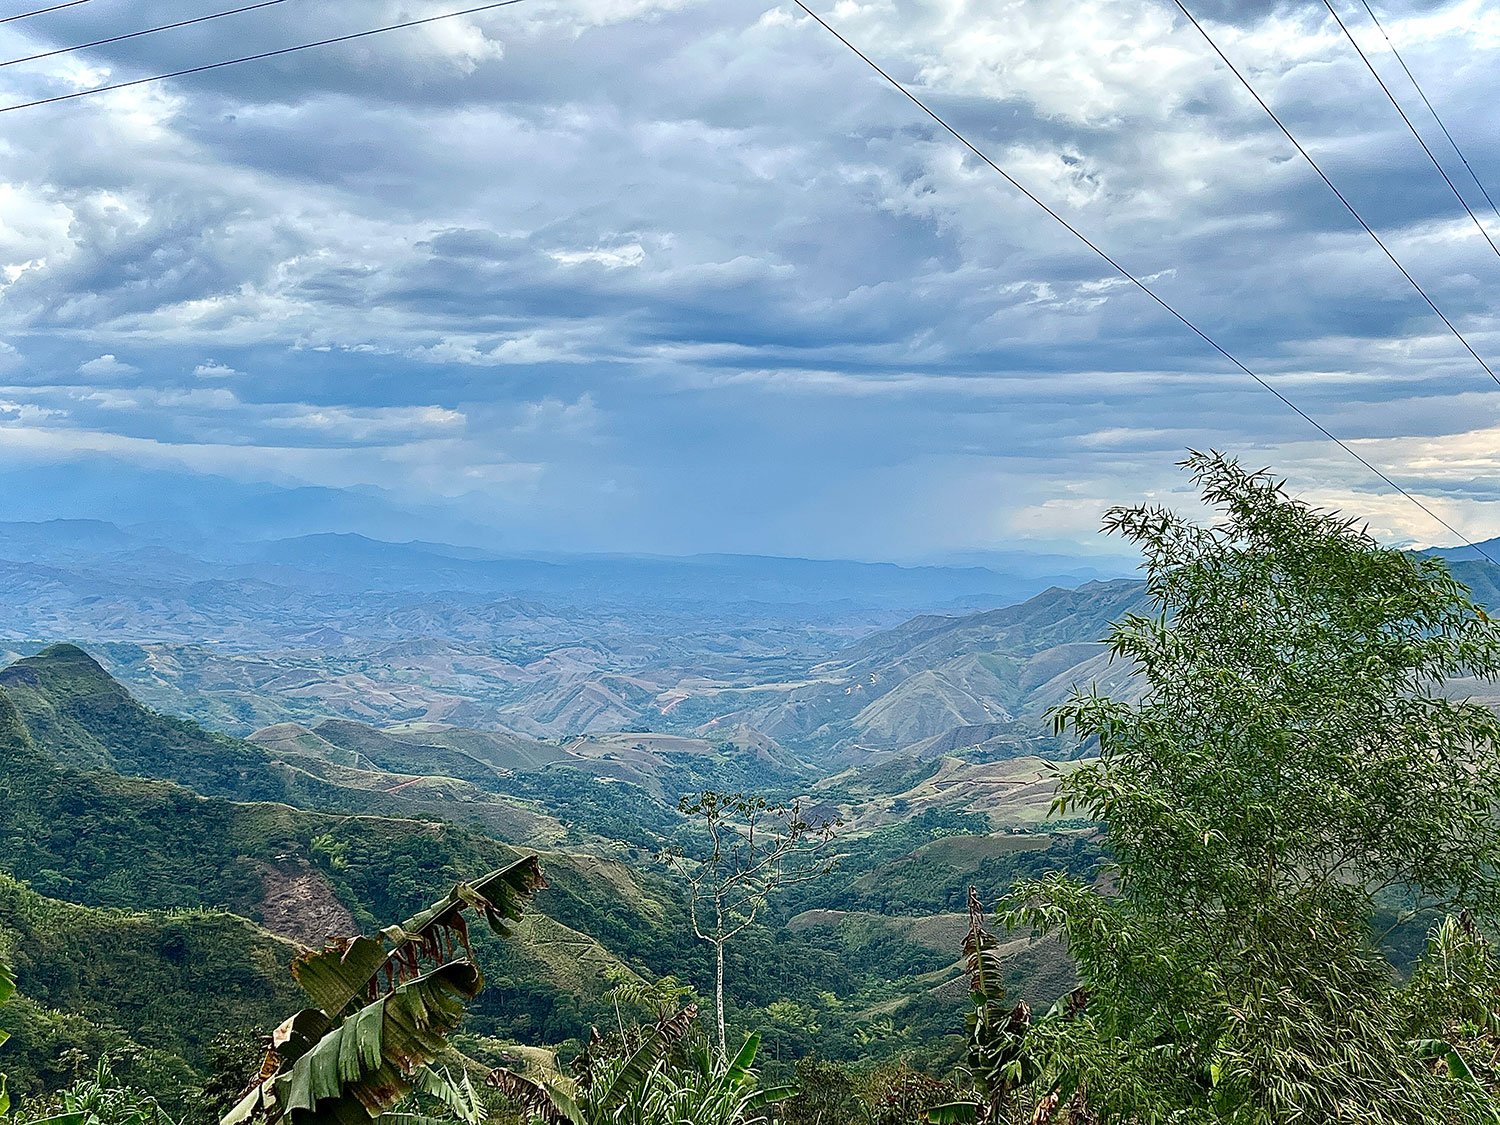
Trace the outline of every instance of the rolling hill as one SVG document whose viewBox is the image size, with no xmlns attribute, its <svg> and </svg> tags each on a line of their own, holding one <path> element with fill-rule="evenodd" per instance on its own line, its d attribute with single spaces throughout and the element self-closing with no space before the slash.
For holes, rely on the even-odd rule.
<svg viewBox="0 0 1500 1125">
<path fill-rule="evenodd" d="M 925 743 L 928 752 L 945 741 L 955 747 L 967 737 L 988 745 L 992 752 L 1036 753 L 1042 713 L 1069 693 L 1073 686 L 1091 683 L 1129 693 L 1130 669 L 1111 664 L 1102 641 L 1113 619 L 1148 606 L 1143 584 L 1135 581 L 1090 582 L 1076 590 L 1051 589 L 1019 605 L 953 617 L 923 616 L 869 636 L 833 658 L 815 665 L 795 682 L 704 689 L 683 704 L 684 711 L 721 710 L 702 724 L 705 730 L 726 723 L 745 723 L 792 748 L 815 748 L 854 761 L 860 751 L 902 749 Z"/>
<path fill-rule="evenodd" d="M 0 871 L 29 885 L 26 909 L 61 928 L 111 925 L 122 910 L 138 920 L 123 928 L 136 957 L 161 955 L 156 928 L 185 910 L 260 973 L 244 985 L 265 991 L 293 947 L 404 917 L 453 880 L 488 869 L 518 854 L 489 826 L 452 823 L 468 804 L 523 810 L 588 850 L 541 848 L 549 885 L 509 944 L 479 949 L 490 984 L 465 1026 L 478 1040 L 515 1041 L 541 1047 L 576 1039 L 607 1013 L 599 1006 L 606 970 L 686 977 L 703 987 L 713 978 L 706 947 L 692 938 L 678 890 L 649 856 L 683 826 L 674 808 L 676 791 L 712 778 L 812 783 L 799 762 L 762 734 L 742 727 L 711 739 L 620 732 L 554 745 L 424 724 L 380 731 L 342 720 L 309 728 L 275 728 L 246 743 L 144 709 L 78 648 L 57 645 L 0 678 Z M 782 918 L 810 907 L 928 915 L 943 912 L 971 881 L 995 896 L 1016 872 L 1087 861 L 1068 834 L 1029 834 L 1049 794 L 1037 760 L 896 756 L 844 772 L 809 794 L 817 807 L 847 815 L 847 873 L 819 890 L 820 899 L 789 898 L 730 950 L 731 1018 L 785 1037 L 765 1008 L 812 978 L 824 983 L 815 1003 L 834 1010 L 858 995 L 869 1003 L 839 1025 L 843 1052 L 864 1052 L 862 1035 L 883 1034 L 890 1004 L 908 995 L 913 974 L 941 972 L 953 957 L 896 934 L 852 958 L 841 930 L 784 930 Z M 63 1040 L 97 1051 L 104 1043 L 69 994 L 46 983 L 67 970 L 32 958 L 32 1045 L 38 1055 Z M 189 777 L 221 789 L 280 787 L 277 800 L 252 802 L 198 794 L 170 779 L 120 775 L 119 768 Z M 160 1062 L 184 1089 L 203 1077 L 201 1041 L 163 1047 Z M 457 777 L 387 773 L 382 766 L 425 767 L 460 762 L 505 795 Z M 950 998 L 913 1013 L 940 1030 L 954 1022 Z M 150 1022 L 120 1016 L 126 1043 L 151 1039 Z M 966 811 L 962 789 L 994 787 L 983 813 Z M 232 1031 L 230 1016 L 212 1015 L 201 1030 Z M 351 810 L 362 798 L 405 813 Z M 242 1022 L 256 1025 L 265 1012 L 247 1004 Z M 636 868 L 611 857 L 635 855 Z"/>
</svg>

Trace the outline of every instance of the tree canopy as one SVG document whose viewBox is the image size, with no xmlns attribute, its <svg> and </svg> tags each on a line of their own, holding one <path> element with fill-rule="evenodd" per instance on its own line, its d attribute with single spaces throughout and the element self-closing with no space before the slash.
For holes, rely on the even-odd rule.
<svg viewBox="0 0 1500 1125">
<path fill-rule="evenodd" d="M 1145 692 L 1132 702 L 1081 690 L 1055 712 L 1056 723 L 1097 744 L 1098 757 L 1062 780 L 1055 810 L 1084 812 L 1106 823 L 1112 861 L 1092 884 L 1062 876 L 1019 884 L 1010 901 L 1013 922 L 1062 934 L 1079 969 L 1084 1003 L 1034 1027 L 1031 1042 L 1063 1100 L 1083 1088 L 1091 1111 L 1105 1120 L 1439 1122 L 1496 1119 L 1476 1086 L 1436 1073 L 1413 1042 L 1392 963 L 1381 951 L 1377 921 L 1396 909 L 1398 920 L 1462 911 L 1491 915 L 1500 889 L 1495 801 L 1500 785 L 1500 724 L 1486 707 L 1442 694 L 1453 678 L 1500 673 L 1500 633 L 1438 559 L 1380 546 L 1355 520 L 1296 501 L 1273 477 L 1218 454 L 1194 454 L 1183 463 L 1218 518 L 1206 527 L 1157 505 L 1113 509 L 1105 526 L 1140 546 L 1157 614 L 1124 616 L 1108 637 L 1114 659 L 1132 662 Z"/>
</svg>

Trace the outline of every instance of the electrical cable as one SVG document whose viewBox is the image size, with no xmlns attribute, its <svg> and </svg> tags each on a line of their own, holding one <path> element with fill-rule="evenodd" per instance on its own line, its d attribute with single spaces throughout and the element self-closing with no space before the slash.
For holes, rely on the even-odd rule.
<svg viewBox="0 0 1500 1125">
<path fill-rule="evenodd" d="M 1248 367 L 1127 269 L 1004 170 L 936 113 L 820 17 L 801 0 L 792 0 L 796 5 L 855 54 L 981 160 L 1104 260 L 1128 281 L 1246 375 L 1270 393 L 1325 437 L 1336 445 L 1411 503 L 1435 522 L 1490 562 L 1500 566 L 1496 559 L 1440 516 L 1414 495 L 1319 422 L 1266 380 Z M 399 30 L 514 5 L 523 0 L 497 0 L 495 2 L 429 17 L 421 18 L 278 49 L 206 64 L 165 73 L 32 101 L 0 107 L 0 113 L 8 112 L 66 101 L 126 88 L 288 54 L 304 50 L 346 42 L 390 31 Z M 67 4 L 59 5 L 52 9 L 44 9 L 9 18 L 17 19 L 42 12 L 84 3 L 89 0 L 72 0 Z M 1467 348 L 1499 384 L 1500 377 L 1496 377 L 1472 349 Z M 1398 268 L 1417 286 L 1397 261 Z M 1429 299 L 1429 303 L 1439 315 L 1444 316 Z M 1461 335 L 1460 340 L 1468 347 Z"/>
<path fill-rule="evenodd" d="M 50 50 L 27 56 L 0 61 L 0 68 L 39 60 L 75 51 L 119 42 L 177 28 L 188 26 L 279 4 L 287 0 L 259 0 L 259 2 L 232 9 L 88 42 Z"/>
<path fill-rule="evenodd" d="M 494 10 L 519 3 L 524 0 L 499 0 L 491 3 L 423 18 L 409 20 L 380 27 L 187 68 L 175 71 L 16 104 L 0 106 L 1 114 L 85 97 L 258 60 L 285 55 L 304 50 L 346 42 L 386 32 L 428 24 L 447 19 Z"/>
<path fill-rule="evenodd" d="M 1188 318 L 1000 166 L 918 97 L 822 18 L 802 0 L 791 1 L 981 161 L 1108 264 L 1129 282 L 1262 388 L 1268 391 L 1302 419 L 1439 525 L 1492 564 L 1500 565 L 1500 561 L 1464 534 L 1294 402 L 1264 378 L 1253 371 Z"/>
<path fill-rule="evenodd" d="M 25 19 L 55 11 L 73 7 L 90 2 L 90 0 L 68 0 L 68 2 L 37 9 L 5 17 L 0 17 L 0 24 L 12 22 Z"/>
<path fill-rule="evenodd" d="M 1328 176 L 1241 72 L 1228 58 L 1181 0 L 1173 0 L 1214 51 L 1293 145 L 1300 154 L 1407 280 L 1410 284 L 1493 381 L 1500 385 L 1500 377 L 1479 354 L 1453 322 L 1447 317 Z"/>
<path fill-rule="evenodd" d="M 1360 46 L 1330 0 L 1323 0 L 1325 6 L 1333 17 L 1346 38 L 1362 60 L 1427 156 L 1497 257 L 1500 257 L 1500 249 L 1490 235 L 1441 165 L 1387 85 Z"/>
<path fill-rule="evenodd" d="M 1495 214 L 1500 220 L 1500 211 L 1445 124 L 1428 98 L 1423 88 L 1412 72 L 1367 0 L 1361 0 L 1362 4 L 1421 98 L 1428 109 Z"/>
</svg>

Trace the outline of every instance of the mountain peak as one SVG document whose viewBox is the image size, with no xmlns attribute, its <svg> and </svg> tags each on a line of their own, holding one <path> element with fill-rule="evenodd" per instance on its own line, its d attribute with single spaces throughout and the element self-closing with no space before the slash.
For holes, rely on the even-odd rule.
<svg viewBox="0 0 1500 1125">
<path fill-rule="evenodd" d="M 126 690 L 86 651 L 72 643 L 59 643 L 51 646 L 32 656 L 23 658 L 0 672 L 0 684 L 23 685 L 34 689 L 44 687 L 53 693 L 128 696 Z"/>
</svg>

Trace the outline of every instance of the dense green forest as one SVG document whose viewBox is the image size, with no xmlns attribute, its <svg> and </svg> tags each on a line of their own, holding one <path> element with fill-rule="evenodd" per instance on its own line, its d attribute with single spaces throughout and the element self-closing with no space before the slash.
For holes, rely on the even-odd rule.
<svg viewBox="0 0 1500 1125">
<path fill-rule="evenodd" d="M 1487 938 L 1500 906 L 1500 720 L 1446 685 L 1492 680 L 1500 670 L 1500 631 L 1440 560 L 1381 547 L 1349 520 L 1299 504 L 1270 479 L 1213 455 L 1187 465 L 1221 522 L 1203 529 L 1162 508 L 1116 509 L 1107 525 L 1142 549 L 1151 611 L 1117 614 L 1107 644 L 1133 678 L 1115 695 L 1083 685 L 1055 709 L 1058 753 L 1040 760 L 985 728 L 974 741 L 825 771 L 745 736 L 705 744 L 626 733 L 566 755 L 556 743 L 327 724 L 244 741 L 145 709 L 81 648 L 56 644 L 0 672 L 0 1057 L 5 1113 L 23 1123 L 310 1122 L 756 1122 L 1492 1122 L 1500 1119 L 1500 971 Z"/>
</svg>

